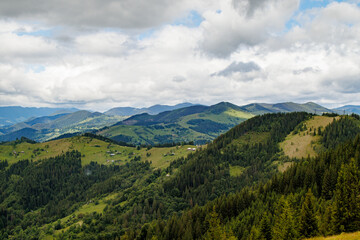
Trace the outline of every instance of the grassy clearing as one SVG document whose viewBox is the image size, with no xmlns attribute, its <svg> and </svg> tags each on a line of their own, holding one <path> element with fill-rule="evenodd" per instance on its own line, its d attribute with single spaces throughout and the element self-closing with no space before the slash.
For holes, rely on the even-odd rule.
<svg viewBox="0 0 360 240">
<path fill-rule="evenodd" d="M 285 163 L 278 165 L 278 170 L 279 172 L 283 172 L 290 167 L 291 167 L 292 164 L 293 166 L 293 162 L 285 162 Z"/>
<path fill-rule="evenodd" d="M 354 233 L 343 233 L 339 235 L 326 237 L 320 237 L 310 238 L 306 240 L 359 240 L 360 238 L 360 232 L 356 232 Z"/>
<path fill-rule="evenodd" d="M 233 109 L 230 109 L 225 112 L 225 113 L 230 116 L 244 119 L 248 119 L 253 117 L 256 116 L 250 113 L 239 111 L 237 111 Z"/>
<path fill-rule="evenodd" d="M 230 166 L 230 176 L 232 177 L 236 177 L 241 176 L 241 175 L 245 169 L 244 167 L 238 166 Z"/>
<path fill-rule="evenodd" d="M 291 158 L 305 158 L 309 156 L 312 157 L 316 156 L 318 152 L 321 148 L 319 141 L 321 136 L 313 135 L 314 129 L 318 130 L 319 126 L 323 129 L 335 119 L 333 117 L 321 116 L 315 116 L 304 123 L 304 127 L 302 131 L 294 131 L 288 135 L 284 142 L 280 143 L 280 147 L 283 151 L 285 155 Z"/>
<path fill-rule="evenodd" d="M 148 160 L 146 161 L 152 162 L 152 166 L 155 168 L 165 168 L 169 166 L 171 162 L 177 159 L 178 158 L 187 156 L 190 153 L 194 151 L 192 150 L 188 150 L 189 148 L 193 149 L 194 148 L 199 149 L 194 146 L 190 145 L 184 145 L 182 146 L 178 146 L 166 148 L 152 148 L 149 150 L 142 151 L 140 156 L 144 161 Z"/>
<path fill-rule="evenodd" d="M 124 164 L 139 155 L 143 161 L 151 161 L 154 168 L 163 168 L 169 166 L 170 162 L 180 157 L 184 157 L 191 152 L 186 149 L 195 147 L 190 145 L 166 148 L 153 148 L 149 150 L 145 148 L 138 149 L 131 147 L 125 147 L 109 143 L 96 139 L 80 136 L 41 143 L 31 144 L 27 143 L 0 145 L 0 160 L 8 160 L 9 164 L 12 164 L 21 160 L 27 159 L 37 161 L 45 158 L 54 157 L 70 150 L 76 150 L 82 153 L 82 164 L 85 165 L 90 163 L 91 161 L 106 165 L 115 164 Z"/>
<path fill-rule="evenodd" d="M 238 145 L 247 144 L 252 144 L 264 142 L 267 140 L 270 135 L 270 133 L 264 132 L 248 132 L 242 136 L 232 141 L 232 144 Z"/>
</svg>

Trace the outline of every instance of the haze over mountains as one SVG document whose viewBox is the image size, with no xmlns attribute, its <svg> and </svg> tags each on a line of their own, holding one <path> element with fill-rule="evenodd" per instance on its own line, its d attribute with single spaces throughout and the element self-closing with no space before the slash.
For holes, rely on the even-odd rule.
<svg viewBox="0 0 360 240">
<path fill-rule="evenodd" d="M 192 106 L 197 104 L 187 103 L 181 103 L 173 106 L 165 105 L 156 105 L 146 108 L 141 108 L 125 107 L 121 107 L 113 108 L 103 113 L 109 115 L 130 116 L 143 113 L 147 113 L 153 115 L 166 111 L 169 111 L 177 109 Z"/>
<path fill-rule="evenodd" d="M 79 134 L 85 132 L 101 130 L 97 133 L 118 141 L 128 142 L 134 144 L 160 144 L 172 142 L 191 141 L 202 143 L 212 140 L 220 134 L 243 121 L 257 115 L 268 113 L 287 112 L 305 112 L 319 114 L 326 112 L 338 112 L 340 108 L 336 110 L 332 110 L 311 102 L 301 104 L 290 102 L 272 104 L 262 103 L 256 103 L 240 106 L 225 102 L 223 102 L 210 106 L 198 105 L 190 103 L 183 103 L 172 106 L 166 105 L 155 105 L 148 108 L 139 108 L 125 107 L 113 108 L 103 113 L 76 109 L 46 108 L 1 107 L 0 112 L 3 125 L 0 129 L 0 141 L 12 141 L 23 136 L 38 141 L 45 141 L 66 134 Z M 346 107 L 346 112 L 356 111 L 356 106 Z"/>
</svg>

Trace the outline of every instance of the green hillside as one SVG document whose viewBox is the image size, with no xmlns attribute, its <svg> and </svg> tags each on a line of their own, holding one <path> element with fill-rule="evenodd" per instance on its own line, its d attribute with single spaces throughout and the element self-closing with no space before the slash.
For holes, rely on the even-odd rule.
<svg viewBox="0 0 360 240">
<path fill-rule="evenodd" d="M 254 117 L 238 125 L 200 149 L 193 146 L 175 146 L 168 148 L 138 148 L 120 146 L 107 140 L 102 141 L 96 138 L 80 136 L 43 143 L 31 143 L 25 139 L 1 145 L 0 168 L 0 221 L 0 238 L 11 239 L 187 239 L 296 239 L 322 235 L 334 235 L 344 232 L 359 231 L 360 204 L 357 197 L 360 193 L 359 146 L 360 121 L 358 116 L 337 117 L 317 116 L 305 113 L 276 113 Z M 317 129 L 315 142 L 321 149 L 310 157 L 292 156 L 285 150 L 284 143 L 297 140 L 296 136 L 304 136 L 312 128 Z M 29 158 L 30 150 L 35 150 L 36 154 L 29 162 L 23 159 Z M 280 171 L 280 167 L 292 163 Z"/>
<path fill-rule="evenodd" d="M 0 160 L 7 160 L 8 164 L 11 165 L 23 160 L 40 161 L 40 160 L 58 156 L 66 152 L 75 150 L 82 153 L 81 160 L 82 165 L 85 165 L 94 162 L 105 165 L 121 165 L 126 163 L 135 157 L 139 158 L 143 161 L 149 161 L 154 168 L 163 168 L 168 166 L 174 160 L 180 157 L 184 157 L 192 151 L 187 150 L 196 146 L 188 145 L 182 145 L 171 147 L 167 147 L 159 148 L 155 147 L 149 148 L 140 148 L 121 146 L 114 143 L 104 141 L 90 137 L 84 136 L 74 136 L 76 137 L 67 138 L 41 143 L 31 143 L 24 141 L 17 141 L 0 144 Z"/>
<path fill-rule="evenodd" d="M 245 112 L 235 105 L 228 103 L 220 103 L 209 107 L 198 105 L 161 113 L 157 115 L 142 114 L 131 117 L 111 127 L 99 131 L 98 134 L 119 141 L 130 142 L 134 144 L 153 144 L 173 142 L 186 142 L 193 141 L 197 144 L 202 144 L 212 140 L 232 127 L 247 119 L 254 117 L 251 113 Z"/>
<path fill-rule="evenodd" d="M 96 130 L 105 126 L 113 124 L 124 119 L 124 117 L 118 116 L 110 116 L 99 113 L 93 113 L 86 111 L 77 111 L 73 113 L 64 114 L 35 118 L 1 129 L 0 130 L 3 133 L 0 137 L 0 141 L 11 141 L 25 137 L 37 141 L 46 141 L 60 136 L 64 134 L 76 133 L 80 133 L 88 131 Z"/>
<path fill-rule="evenodd" d="M 254 103 L 243 106 L 241 108 L 256 115 L 268 113 L 287 112 L 304 112 L 321 114 L 324 113 L 328 113 L 333 112 L 333 111 L 315 103 L 311 102 L 301 104 L 290 102 L 286 102 L 284 103 L 269 104 L 265 103 Z"/>
</svg>

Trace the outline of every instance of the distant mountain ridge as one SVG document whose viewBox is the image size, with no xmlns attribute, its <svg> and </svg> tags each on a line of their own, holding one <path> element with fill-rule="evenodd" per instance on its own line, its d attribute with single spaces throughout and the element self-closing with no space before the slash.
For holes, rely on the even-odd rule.
<svg viewBox="0 0 360 240">
<path fill-rule="evenodd" d="M 3 126 L 10 125 L 21 122 L 33 117 L 49 116 L 50 115 L 60 113 L 69 113 L 74 112 L 79 110 L 75 108 L 55 108 L 39 107 L 41 108 L 33 107 L 9 106 L 6 106 L 4 107 L 0 107 L 0 127 Z"/>
<path fill-rule="evenodd" d="M 353 113 L 358 114 L 360 114 L 360 106 L 356 105 L 347 105 L 337 108 L 332 109 L 340 114 L 344 114 L 345 111 L 345 114 Z"/>
<path fill-rule="evenodd" d="M 271 104 L 263 103 L 254 103 L 246 105 L 241 107 L 242 109 L 250 112 L 256 115 L 267 113 L 285 112 L 305 112 L 317 114 L 321 114 L 327 112 L 333 112 L 333 110 L 324 107 L 318 104 L 312 102 L 308 102 L 303 104 L 301 104 L 290 102 L 286 102 L 282 103 Z"/>
<path fill-rule="evenodd" d="M 181 108 L 193 106 L 198 104 L 186 103 L 181 103 L 173 106 L 167 105 L 159 105 L 159 104 L 146 108 L 141 108 L 125 107 L 121 107 L 113 108 L 105 112 L 104 113 L 104 114 L 109 115 L 130 116 L 138 114 L 147 113 L 151 115 L 155 115 L 162 112 L 167 111 L 169 111 Z"/>
<path fill-rule="evenodd" d="M 104 113 L 86 111 L 82 110 L 70 113 L 73 109 L 50 109 L 45 108 L 42 113 L 49 113 L 49 116 L 31 117 L 24 121 L 11 125 L 0 128 L 0 141 L 10 141 L 23 136 L 38 141 L 46 141 L 64 134 L 69 134 L 82 133 L 88 131 L 95 131 L 104 128 L 100 133 L 107 137 L 120 141 L 127 142 L 134 144 L 153 144 L 173 142 L 190 141 L 201 143 L 212 140 L 220 134 L 243 121 L 257 115 L 268 113 L 287 112 L 304 112 L 321 114 L 324 112 L 333 112 L 333 111 L 312 102 L 301 104 L 290 102 L 272 104 L 262 103 L 254 103 L 243 106 L 238 106 L 228 102 L 221 102 L 211 106 L 198 105 L 190 103 L 184 103 L 173 106 L 165 105 L 155 105 L 148 108 L 114 108 Z M 123 115 L 131 115 L 130 117 L 126 119 Z M 139 114 L 132 115 L 134 112 L 142 112 Z M 24 109 L 15 107 L 19 111 Z"/>
<path fill-rule="evenodd" d="M 222 102 L 211 106 L 195 105 L 164 112 L 154 115 L 146 113 L 135 115 L 116 124 L 110 127 L 100 130 L 97 134 L 119 141 L 129 142 L 133 144 L 161 144 L 175 142 L 186 142 L 193 141 L 198 144 L 202 144 L 213 139 L 239 123 L 253 117 L 254 115 L 233 104 L 225 102 Z"/>
<path fill-rule="evenodd" d="M 110 116 L 97 112 L 91 112 L 83 110 L 66 114 L 66 113 L 50 116 L 34 118 L 13 125 L 0 128 L 0 141 L 12 141 L 18 138 L 24 137 L 38 141 L 46 141 L 64 134 L 68 134 L 77 132 L 79 133 L 96 130 L 105 126 L 114 124 L 124 118 L 120 116 Z"/>
</svg>

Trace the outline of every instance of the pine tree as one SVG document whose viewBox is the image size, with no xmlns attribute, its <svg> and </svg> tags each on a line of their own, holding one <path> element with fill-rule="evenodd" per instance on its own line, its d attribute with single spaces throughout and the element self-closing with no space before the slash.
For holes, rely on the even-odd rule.
<svg viewBox="0 0 360 240">
<path fill-rule="evenodd" d="M 261 239 L 270 240 L 272 239 L 271 230 L 270 220 L 268 215 L 266 212 L 262 218 L 261 222 L 260 223 L 260 231 Z"/>
<path fill-rule="evenodd" d="M 315 236 L 318 231 L 318 227 L 316 218 L 314 202 L 314 196 L 311 191 L 311 189 L 309 189 L 305 197 L 305 199 L 302 205 L 300 215 L 300 233 L 305 237 L 310 237 Z"/>
<path fill-rule="evenodd" d="M 360 229 L 360 195 L 359 170 L 356 164 L 354 159 L 351 159 L 349 164 L 343 164 L 339 172 L 338 179 L 335 192 L 335 199 L 333 207 L 332 226 L 334 233 L 344 232 L 355 231 Z"/>
<path fill-rule="evenodd" d="M 297 233 L 294 218 L 294 214 L 293 210 L 289 204 L 289 202 L 282 196 L 280 199 L 276 209 L 275 216 L 275 220 L 274 225 L 272 231 L 272 237 L 273 239 L 282 240 L 286 240 L 297 239 Z"/>
<path fill-rule="evenodd" d="M 231 231 L 227 231 L 227 229 L 223 226 L 221 224 L 218 215 L 215 210 L 215 206 L 214 205 L 213 210 L 210 214 L 209 212 L 208 219 L 209 227 L 207 232 L 206 232 L 204 236 L 204 240 L 223 240 L 227 239 L 234 240 L 236 239 L 233 235 Z"/>
</svg>

